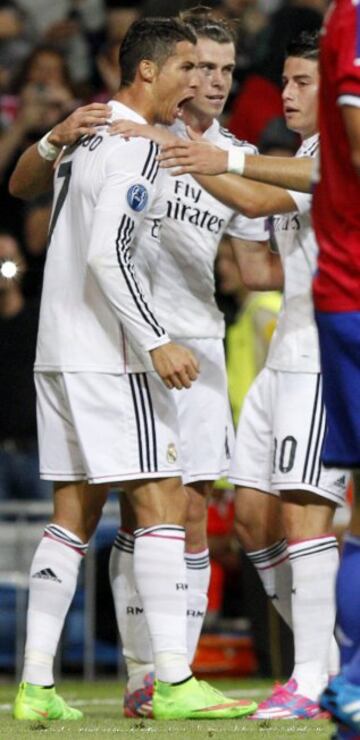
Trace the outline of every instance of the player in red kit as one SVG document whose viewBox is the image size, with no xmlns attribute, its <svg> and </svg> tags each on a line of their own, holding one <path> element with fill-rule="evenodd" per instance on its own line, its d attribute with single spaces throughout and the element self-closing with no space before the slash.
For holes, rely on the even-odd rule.
<svg viewBox="0 0 360 740">
<path fill-rule="evenodd" d="M 314 280 L 314 298 L 319 335 L 323 375 L 324 396 L 328 415 L 328 430 L 323 449 L 324 464 L 354 469 L 355 499 L 350 531 L 346 538 L 337 584 L 337 635 L 341 650 L 342 671 L 330 684 L 322 696 L 321 703 L 339 723 L 337 738 L 355 740 L 360 738 L 360 470 L 360 5 L 359 0 L 338 0 L 331 4 L 324 24 L 321 48 L 320 127 L 321 150 L 320 165 L 320 179 L 314 192 L 313 219 L 319 248 L 318 270 Z"/>
</svg>

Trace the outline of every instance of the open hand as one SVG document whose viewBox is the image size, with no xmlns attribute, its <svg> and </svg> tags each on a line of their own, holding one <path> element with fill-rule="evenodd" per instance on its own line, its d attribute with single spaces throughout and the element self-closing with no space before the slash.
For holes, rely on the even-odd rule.
<svg viewBox="0 0 360 740">
<path fill-rule="evenodd" d="M 97 133 L 97 127 L 108 123 L 111 113 L 111 108 L 106 104 L 94 102 L 88 105 L 80 107 L 73 111 L 69 116 L 59 123 L 55 125 L 49 138 L 49 142 L 54 145 L 60 147 L 71 145 L 75 143 L 79 137 L 85 134 L 91 135 Z"/>
</svg>

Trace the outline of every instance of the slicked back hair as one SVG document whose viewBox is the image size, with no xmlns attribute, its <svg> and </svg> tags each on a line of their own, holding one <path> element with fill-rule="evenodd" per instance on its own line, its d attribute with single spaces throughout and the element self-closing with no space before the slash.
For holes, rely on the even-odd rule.
<svg viewBox="0 0 360 740">
<path fill-rule="evenodd" d="M 193 29 L 179 19 L 171 18 L 145 18 L 132 24 L 126 34 L 121 45 L 119 53 L 119 62 L 121 73 L 121 88 L 128 87 L 134 82 L 138 66 L 142 60 L 151 60 L 160 66 L 174 53 L 177 42 L 187 41 L 195 45 L 197 40 Z"/>
<path fill-rule="evenodd" d="M 293 57 L 298 57 L 317 61 L 319 57 L 319 42 L 320 36 L 319 32 L 302 31 L 301 33 L 289 41 L 286 50 L 286 58 L 290 56 Z"/>
<path fill-rule="evenodd" d="M 192 26 L 198 38 L 206 38 L 221 44 L 228 43 L 236 44 L 236 37 L 235 32 L 230 25 L 225 19 L 220 19 L 212 17 L 212 9 L 206 6 L 200 5 L 183 12 L 179 14 L 180 19 L 184 22 Z"/>
</svg>

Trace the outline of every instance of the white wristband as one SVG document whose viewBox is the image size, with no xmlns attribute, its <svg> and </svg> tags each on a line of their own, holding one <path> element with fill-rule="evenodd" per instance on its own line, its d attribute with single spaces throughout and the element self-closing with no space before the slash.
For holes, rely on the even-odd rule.
<svg viewBox="0 0 360 740">
<path fill-rule="evenodd" d="M 52 131 L 48 131 L 37 144 L 37 149 L 40 156 L 44 159 L 50 161 L 54 161 L 57 157 L 61 151 L 61 147 L 56 147 L 58 146 L 52 144 L 48 141 L 48 137 L 51 135 Z"/>
<path fill-rule="evenodd" d="M 227 172 L 239 175 L 243 175 L 245 167 L 245 150 L 238 147 L 231 147 L 228 152 L 228 161 Z"/>
</svg>

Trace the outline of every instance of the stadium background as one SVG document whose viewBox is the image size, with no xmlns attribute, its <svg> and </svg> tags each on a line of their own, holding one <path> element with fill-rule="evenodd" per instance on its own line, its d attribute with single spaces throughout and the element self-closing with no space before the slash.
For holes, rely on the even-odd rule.
<svg viewBox="0 0 360 740">
<path fill-rule="evenodd" d="M 0 673 L 5 679 L 21 671 L 27 589 L 27 570 L 44 521 L 50 511 L 50 491 L 47 485 L 39 486 L 36 471 L 36 437 L 33 388 L 31 378 L 37 316 L 51 203 L 51 196 L 24 203 L 9 196 L 7 182 L 19 154 L 77 106 L 93 101 L 106 101 L 118 88 L 117 52 L 129 23 L 142 16 L 170 15 L 199 3 L 176 0 L 145 0 L 141 2 L 110 0 L 0 0 L 0 262 L 8 237 L 15 239 L 24 261 L 21 274 L 21 310 L 10 318 L 4 310 L 4 291 L 10 287 L 0 280 L 0 344 L 1 350 L 0 389 L 2 401 L 0 407 Z M 222 675 L 280 676 L 288 672 L 292 662 L 291 639 L 267 604 L 251 568 L 242 555 L 232 534 L 232 493 L 220 488 L 214 495 L 210 511 L 209 533 L 213 572 L 206 632 L 197 664 L 200 672 Z M 319 29 L 327 2 L 323 0 L 216 0 L 206 3 L 218 17 L 227 18 L 237 31 L 237 59 L 233 86 L 223 122 L 235 135 L 256 144 L 262 152 L 292 154 L 297 149 L 298 139 L 287 131 L 281 114 L 281 74 L 284 49 L 289 38 L 303 29 Z M 104 673 L 122 672 L 121 650 L 117 644 L 113 607 L 106 577 L 109 549 L 116 530 L 117 506 L 113 494 L 91 550 L 65 629 L 58 661 L 58 670 L 66 675 L 83 671 L 87 680 Z M 252 298 L 244 292 L 233 268 L 230 284 L 225 270 L 219 267 L 218 298 L 229 326 L 240 320 Z M 241 352 L 251 352 L 251 342 L 260 340 L 254 323 L 253 334 Z M 245 389 L 239 386 L 240 398 Z"/>
</svg>

